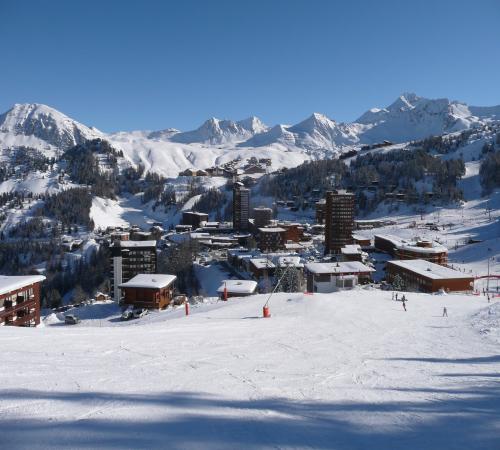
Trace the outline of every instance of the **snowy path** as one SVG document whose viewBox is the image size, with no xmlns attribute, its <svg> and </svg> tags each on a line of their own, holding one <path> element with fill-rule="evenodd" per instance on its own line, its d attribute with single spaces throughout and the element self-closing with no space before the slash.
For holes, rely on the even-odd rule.
<svg viewBox="0 0 500 450">
<path fill-rule="evenodd" d="M 143 326 L 97 327 L 82 326 L 0 330 L 3 350 L 0 372 L 0 423 L 4 448 L 197 448 L 232 449 L 236 448 L 441 449 L 498 449 L 500 433 L 499 330 L 500 303 L 491 306 L 492 315 L 486 314 L 488 306 L 484 298 L 465 296 L 435 296 L 410 294 L 407 314 L 387 293 L 376 291 L 356 291 L 342 294 L 305 296 L 280 294 L 271 301 L 272 319 L 259 319 L 265 298 L 260 296 L 199 308 L 191 316 L 151 322 Z M 450 317 L 441 318 L 442 306 L 447 305 Z"/>
</svg>

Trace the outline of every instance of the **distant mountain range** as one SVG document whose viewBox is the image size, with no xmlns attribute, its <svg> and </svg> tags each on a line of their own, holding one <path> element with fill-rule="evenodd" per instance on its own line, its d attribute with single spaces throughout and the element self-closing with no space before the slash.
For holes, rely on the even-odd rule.
<svg viewBox="0 0 500 450">
<path fill-rule="evenodd" d="M 275 167 L 297 164 L 307 159 L 332 156 L 363 144 L 371 144 L 385 140 L 397 143 L 420 139 L 433 135 L 440 135 L 458 131 L 500 120 L 500 106 L 486 107 L 469 106 L 463 103 L 446 99 L 429 99 L 405 92 L 388 107 L 370 109 L 352 123 L 337 122 L 317 112 L 298 124 L 267 126 L 257 116 L 240 121 L 209 119 L 195 130 L 183 132 L 172 128 L 158 131 L 138 131 L 107 134 L 82 124 L 54 109 L 42 104 L 17 104 L 0 116 L 0 148 L 4 154 L 10 149 L 21 146 L 36 148 L 45 154 L 53 156 L 87 139 L 100 138 L 106 139 L 123 152 L 130 162 L 144 164 L 147 170 L 154 170 L 172 177 L 180 171 L 190 167 L 202 168 L 239 157 L 255 156 L 270 156 Z"/>
</svg>

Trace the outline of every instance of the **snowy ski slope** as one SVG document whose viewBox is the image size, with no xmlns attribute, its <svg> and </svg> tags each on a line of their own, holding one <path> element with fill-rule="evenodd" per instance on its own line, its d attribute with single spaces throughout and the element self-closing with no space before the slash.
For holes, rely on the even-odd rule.
<svg viewBox="0 0 500 450">
<path fill-rule="evenodd" d="M 409 294 L 408 312 L 404 312 L 400 303 L 391 300 L 391 293 L 369 289 L 333 294 L 279 294 L 271 300 L 272 319 L 260 319 L 265 295 L 193 308 L 193 314 L 184 318 L 182 309 L 153 314 L 134 322 L 118 323 L 115 314 L 87 320 L 76 326 L 52 325 L 35 329 L 2 329 L 3 352 L 0 373 L 0 420 L 3 449 L 112 448 L 228 449 L 245 448 L 385 449 L 498 449 L 500 430 L 500 352 L 499 303 L 489 305 L 483 296 Z M 444 306 L 448 308 L 449 317 L 440 317 Z"/>
</svg>

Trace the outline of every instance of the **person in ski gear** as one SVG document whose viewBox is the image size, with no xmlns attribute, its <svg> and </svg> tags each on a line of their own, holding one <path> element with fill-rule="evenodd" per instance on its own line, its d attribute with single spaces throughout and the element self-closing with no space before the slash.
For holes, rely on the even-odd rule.
<svg viewBox="0 0 500 450">
<path fill-rule="evenodd" d="M 443 312 L 442 317 L 448 317 L 447 310 L 447 308 L 445 307 L 443 307 Z"/>
</svg>

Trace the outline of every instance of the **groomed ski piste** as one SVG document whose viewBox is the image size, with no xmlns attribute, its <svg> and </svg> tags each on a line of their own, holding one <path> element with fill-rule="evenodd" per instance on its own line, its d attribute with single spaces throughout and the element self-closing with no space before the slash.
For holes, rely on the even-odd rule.
<svg viewBox="0 0 500 450">
<path fill-rule="evenodd" d="M 2 328 L 2 358 L 0 366 L 0 447 L 7 449 L 109 448 L 230 449 L 243 448 L 386 449 L 499 449 L 500 437 L 500 304 L 481 295 L 435 295 L 407 293 L 407 312 L 400 302 L 393 301 L 391 292 L 368 288 L 329 294 L 275 294 L 270 301 L 271 318 L 261 318 L 267 294 L 199 305 L 186 318 L 183 307 L 155 313 L 130 322 L 119 322 L 114 304 L 88 305 L 80 325 L 64 326 L 54 315 L 46 319 L 45 326 L 30 329 Z M 445 306 L 449 317 L 441 317 Z"/>
</svg>

